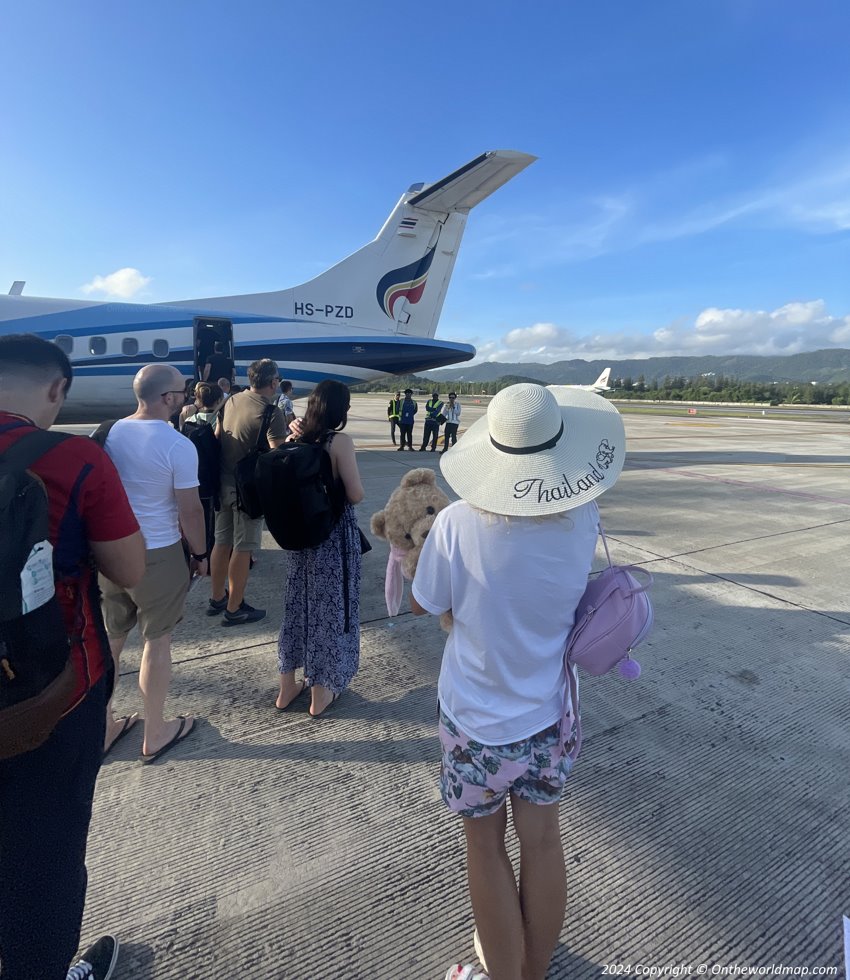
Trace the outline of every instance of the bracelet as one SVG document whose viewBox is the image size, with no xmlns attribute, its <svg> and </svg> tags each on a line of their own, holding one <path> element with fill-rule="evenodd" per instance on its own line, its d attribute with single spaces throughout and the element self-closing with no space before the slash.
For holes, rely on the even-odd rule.
<svg viewBox="0 0 850 980">
<path fill-rule="evenodd" d="M 199 562 L 208 560 L 209 556 L 209 552 L 208 551 L 202 554 L 198 554 L 190 553 L 190 557 L 194 560 Z"/>
</svg>

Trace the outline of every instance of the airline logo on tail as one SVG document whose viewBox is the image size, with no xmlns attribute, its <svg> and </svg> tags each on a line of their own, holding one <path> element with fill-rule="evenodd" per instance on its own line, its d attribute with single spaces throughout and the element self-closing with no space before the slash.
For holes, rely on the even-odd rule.
<svg viewBox="0 0 850 980">
<path fill-rule="evenodd" d="M 382 277 L 377 286 L 376 295 L 379 306 L 390 319 L 395 320 L 394 306 L 400 299 L 406 298 L 410 304 L 418 303 L 423 294 L 436 246 L 430 248 L 422 258 L 406 266 L 389 272 Z"/>
</svg>

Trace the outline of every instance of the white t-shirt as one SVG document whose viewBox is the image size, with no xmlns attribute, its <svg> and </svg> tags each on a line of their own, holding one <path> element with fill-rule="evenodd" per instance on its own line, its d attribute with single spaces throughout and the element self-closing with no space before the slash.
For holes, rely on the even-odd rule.
<svg viewBox="0 0 850 980">
<path fill-rule="evenodd" d="M 121 419 L 112 426 L 104 447 L 116 467 L 141 530 L 148 550 L 169 546 L 180 540 L 177 503 L 174 491 L 198 486 L 198 455 L 194 444 L 165 421 Z"/>
<path fill-rule="evenodd" d="M 452 609 L 454 624 L 446 642 L 438 686 L 440 705 L 452 721 L 467 735 L 488 746 L 520 741 L 560 720 L 567 694 L 564 664 L 565 643 L 574 624 L 575 608 L 586 587 L 597 540 L 598 511 L 594 502 L 573 509 L 558 519 L 506 518 L 482 512 L 459 500 L 441 511 L 426 539 L 413 582 L 413 594 L 421 606 L 434 615 Z"/>
</svg>

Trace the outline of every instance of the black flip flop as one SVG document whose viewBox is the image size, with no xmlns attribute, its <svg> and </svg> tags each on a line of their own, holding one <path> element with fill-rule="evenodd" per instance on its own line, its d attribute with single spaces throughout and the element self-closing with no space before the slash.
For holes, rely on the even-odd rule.
<svg viewBox="0 0 850 980">
<path fill-rule="evenodd" d="M 278 712 L 287 712 L 301 696 L 307 691 L 309 691 L 309 685 L 305 677 L 301 683 L 301 687 L 297 694 L 283 707 L 279 707 L 275 703 L 275 710 Z"/>
<path fill-rule="evenodd" d="M 102 758 L 105 759 L 120 740 L 129 733 L 139 720 L 138 712 L 132 715 L 122 717 L 123 726 L 121 730 L 112 741 L 104 750 Z"/>
<path fill-rule="evenodd" d="M 149 755 L 142 753 L 139 757 L 139 761 L 144 765 L 149 765 L 159 758 L 180 742 L 186 739 L 195 729 L 197 721 L 195 721 L 189 731 L 183 734 L 187 720 L 185 716 L 178 716 L 180 723 L 178 730 L 171 740 L 154 753 Z"/>
<path fill-rule="evenodd" d="M 332 698 L 328 705 L 318 714 L 314 714 L 308 710 L 309 717 L 313 720 L 319 720 L 326 716 L 331 711 L 338 700 L 342 692 L 338 692 L 333 694 Z"/>
</svg>

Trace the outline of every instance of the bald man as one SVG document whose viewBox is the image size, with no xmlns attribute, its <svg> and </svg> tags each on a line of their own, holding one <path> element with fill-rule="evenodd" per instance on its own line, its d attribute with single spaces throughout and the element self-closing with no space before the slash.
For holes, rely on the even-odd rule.
<svg viewBox="0 0 850 980">
<path fill-rule="evenodd" d="M 128 634 L 137 624 L 144 644 L 139 682 L 145 709 L 142 763 L 151 763 L 184 739 L 193 730 L 194 718 L 181 716 L 166 721 L 163 709 L 171 679 L 171 635 L 182 616 L 191 574 L 206 574 L 208 559 L 203 510 L 198 491 L 198 455 L 193 443 L 175 430 L 167 420 L 185 404 L 185 380 L 177 369 L 167 364 L 151 364 L 140 369 L 132 385 L 139 406 L 134 414 L 112 425 L 104 447 L 118 471 L 146 543 L 146 572 L 140 584 L 128 589 L 101 576 L 104 620 L 116 668 Z M 111 700 L 107 714 L 106 751 L 138 720 L 135 715 L 115 719 Z M 192 556 L 188 569 L 181 541 L 181 528 Z"/>
</svg>

